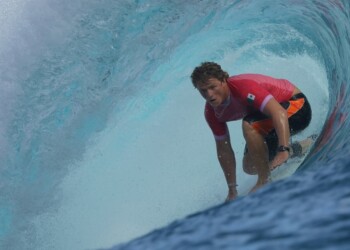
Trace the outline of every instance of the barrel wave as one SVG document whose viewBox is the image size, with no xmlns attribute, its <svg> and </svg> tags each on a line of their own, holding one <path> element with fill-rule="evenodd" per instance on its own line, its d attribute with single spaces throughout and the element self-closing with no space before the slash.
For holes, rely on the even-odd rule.
<svg viewBox="0 0 350 250">
<path fill-rule="evenodd" d="M 0 2 L 2 13 L 0 20 L 0 104 L 0 249 L 7 249 L 274 249 L 348 249 L 350 245 L 350 160 L 349 132 L 350 28 L 350 3 L 346 0 L 291 0 L 179 1 L 153 0 L 115 1 L 20 0 Z M 254 194 L 246 195 L 256 178 L 245 174 L 240 167 L 244 144 L 239 121 L 229 125 L 232 142 L 238 163 L 237 170 L 239 199 L 229 203 L 223 203 L 226 196 L 225 180 L 216 159 L 214 140 L 203 116 L 203 101 L 191 84 L 189 77 L 194 67 L 203 61 L 217 61 L 231 74 L 248 73 L 261 73 L 288 79 L 294 83 L 307 95 L 314 113 L 310 126 L 292 140 L 299 140 L 313 134 L 319 135 L 305 158 L 293 159 L 272 174 L 274 181 Z"/>
</svg>

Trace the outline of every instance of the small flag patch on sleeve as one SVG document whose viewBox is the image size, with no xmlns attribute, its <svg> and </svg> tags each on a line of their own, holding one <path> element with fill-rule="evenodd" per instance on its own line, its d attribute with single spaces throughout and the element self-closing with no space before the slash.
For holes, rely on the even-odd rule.
<svg viewBox="0 0 350 250">
<path fill-rule="evenodd" d="M 255 95 L 254 95 L 250 93 L 248 93 L 247 98 L 248 103 L 252 104 L 253 103 L 255 99 Z"/>
</svg>

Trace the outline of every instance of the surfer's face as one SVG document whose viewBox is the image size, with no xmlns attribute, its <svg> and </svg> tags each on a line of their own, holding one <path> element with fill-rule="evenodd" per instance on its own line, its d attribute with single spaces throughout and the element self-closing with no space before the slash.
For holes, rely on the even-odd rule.
<svg viewBox="0 0 350 250">
<path fill-rule="evenodd" d="M 221 81 L 215 78 L 209 78 L 207 82 L 203 83 L 199 83 L 197 84 L 197 88 L 203 97 L 210 105 L 214 107 L 218 107 L 221 104 L 228 98 L 229 94 L 229 90 L 226 81 Z"/>
</svg>

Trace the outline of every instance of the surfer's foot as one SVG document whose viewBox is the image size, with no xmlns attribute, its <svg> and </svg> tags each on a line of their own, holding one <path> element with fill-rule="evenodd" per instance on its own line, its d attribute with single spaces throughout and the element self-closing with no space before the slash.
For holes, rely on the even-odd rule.
<svg viewBox="0 0 350 250">
<path fill-rule="evenodd" d="M 257 191 L 259 189 L 265 185 L 270 182 L 270 178 L 265 179 L 267 180 L 262 181 L 258 179 L 257 183 L 256 184 L 249 192 L 249 193 L 253 193 Z"/>
<path fill-rule="evenodd" d="M 291 148 L 290 157 L 292 158 L 297 157 L 301 157 L 305 155 L 311 146 L 314 142 L 316 140 L 317 136 L 316 134 L 313 135 L 299 142 L 295 142 L 291 144 Z"/>
</svg>

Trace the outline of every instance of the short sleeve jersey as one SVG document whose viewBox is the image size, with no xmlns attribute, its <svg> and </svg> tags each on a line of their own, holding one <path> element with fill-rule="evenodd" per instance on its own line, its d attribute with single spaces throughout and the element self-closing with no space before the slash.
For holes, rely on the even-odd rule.
<svg viewBox="0 0 350 250">
<path fill-rule="evenodd" d="M 227 83 L 230 91 L 230 96 L 225 102 L 218 107 L 214 108 L 207 102 L 205 106 L 205 118 L 213 133 L 216 140 L 221 140 L 225 138 L 228 132 L 226 121 L 242 120 L 245 116 L 250 114 L 259 110 L 262 112 L 270 99 L 275 98 L 280 103 L 289 100 L 292 96 L 293 91 L 295 87 L 292 83 L 284 79 L 277 79 L 272 77 L 259 74 L 243 74 L 234 76 L 227 79 Z"/>
</svg>

